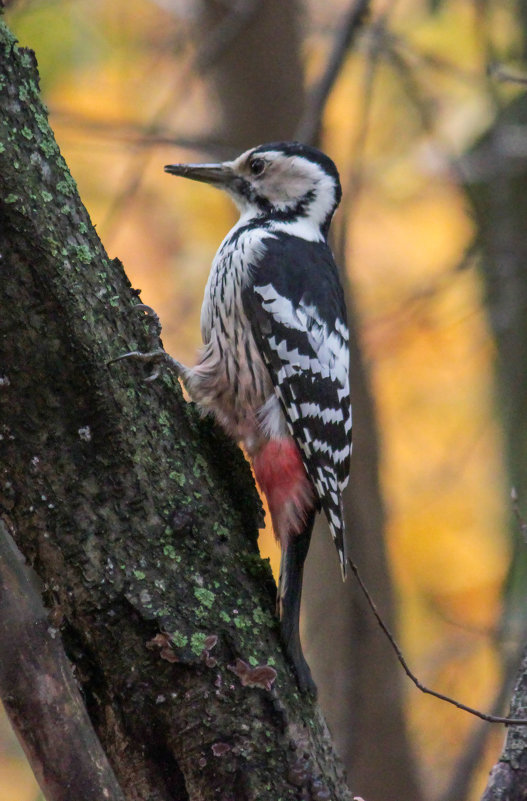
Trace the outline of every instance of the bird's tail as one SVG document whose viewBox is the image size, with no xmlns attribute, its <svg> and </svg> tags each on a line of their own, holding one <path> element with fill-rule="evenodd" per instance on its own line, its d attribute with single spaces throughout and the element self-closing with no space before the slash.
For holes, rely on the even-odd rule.
<svg viewBox="0 0 527 801">
<path fill-rule="evenodd" d="M 282 552 L 277 598 L 277 603 L 281 624 L 281 634 L 285 649 L 296 672 L 300 689 L 316 694 L 316 688 L 302 650 L 299 631 L 299 621 L 304 563 L 308 552 L 317 506 L 314 488 L 306 472 L 297 446 L 291 437 L 267 442 L 253 458 L 253 466 L 256 478 L 267 499 L 276 538 L 280 540 Z"/>
</svg>

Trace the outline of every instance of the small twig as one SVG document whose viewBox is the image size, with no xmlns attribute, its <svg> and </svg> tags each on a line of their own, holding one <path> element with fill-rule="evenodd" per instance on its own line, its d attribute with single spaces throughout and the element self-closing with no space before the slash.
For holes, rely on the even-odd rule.
<svg viewBox="0 0 527 801">
<path fill-rule="evenodd" d="M 487 74 L 489 78 L 493 78 L 499 82 L 509 83 L 513 83 L 521 85 L 527 85 L 527 76 L 517 74 L 513 74 L 500 64 L 493 63 L 488 65 L 487 70 Z"/>
<path fill-rule="evenodd" d="M 351 5 L 338 28 L 338 34 L 323 75 L 313 90 L 307 104 L 306 112 L 298 127 L 296 134 L 297 139 L 308 144 L 317 144 L 320 135 L 321 121 L 328 98 L 340 72 L 346 56 L 354 40 L 356 34 L 363 24 L 369 12 L 371 0 L 353 0 Z"/>
<path fill-rule="evenodd" d="M 471 714 L 485 721 L 493 723 L 501 723 L 508 726 L 513 725 L 527 725 L 527 719 L 523 718 L 511 718 L 498 716 L 484 713 L 474 708 L 468 706 L 446 695 L 433 690 L 425 686 L 415 675 L 409 667 L 393 635 L 388 627 L 383 620 L 373 600 L 360 575 L 357 567 L 353 561 L 348 556 L 348 562 L 371 609 L 378 623 L 391 645 L 404 671 L 408 677 L 414 684 L 421 691 Z"/>
<path fill-rule="evenodd" d="M 351 222 L 345 223 L 350 217 L 350 209 L 357 207 L 363 179 L 365 149 L 371 122 L 371 112 L 373 101 L 375 75 L 378 65 L 389 11 L 385 11 L 376 21 L 370 31 L 370 45 L 367 51 L 367 55 L 362 82 L 362 113 L 361 122 L 352 145 L 354 156 L 352 160 L 352 166 L 344 183 L 346 188 L 341 206 L 340 216 L 342 220 L 336 240 L 335 250 L 341 269 L 341 277 L 346 282 L 346 262 L 349 248 L 352 226 Z"/>
<path fill-rule="evenodd" d="M 520 511 L 518 495 L 516 489 L 513 487 L 511 490 L 511 499 L 513 512 L 518 522 L 519 530 L 524 542 L 527 542 L 527 522 Z"/>
<path fill-rule="evenodd" d="M 459 760 L 455 766 L 447 788 L 438 801 L 462 801 L 468 797 L 474 774 L 480 762 L 490 731 L 485 721 L 477 721 L 472 732 L 468 737 Z M 516 649 L 513 655 L 505 653 L 503 661 L 504 673 L 500 687 L 492 704 L 492 709 L 499 711 L 511 696 L 513 690 L 515 674 L 521 659 L 522 646 Z M 524 642 L 525 638 L 523 636 L 520 641 Z"/>
</svg>

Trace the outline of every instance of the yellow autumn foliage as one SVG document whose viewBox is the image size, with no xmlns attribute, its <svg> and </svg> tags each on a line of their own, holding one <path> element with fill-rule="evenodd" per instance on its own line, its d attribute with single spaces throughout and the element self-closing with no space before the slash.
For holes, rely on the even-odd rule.
<svg viewBox="0 0 527 801">
<path fill-rule="evenodd" d="M 490 708 L 500 673 L 492 635 L 500 614 L 501 586 L 508 563 L 507 496 L 500 429 L 493 397 L 493 343 L 487 327 L 479 276 L 471 261 L 461 266 L 475 230 L 456 179 L 455 160 L 489 123 L 492 111 L 484 73 L 490 32 L 495 53 L 508 52 L 518 35 L 512 3 L 492 3 L 485 30 L 471 3 L 445 2 L 435 15 L 423 0 L 405 0 L 388 17 L 388 28 L 416 79 L 416 94 L 433 108 L 436 125 L 424 131 L 417 102 L 405 93 L 400 76 L 381 53 L 374 67 L 368 55 L 374 45 L 366 35 L 346 65 L 330 99 L 325 119 L 324 145 L 338 163 L 347 193 L 359 174 L 361 190 L 335 223 L 349 226 L 347 269 L 357 297 L 361 339 L 374 391 L 382 448 L 382 479 L 388 514 L 388 548 L 397 585 L 400 633 L 404 651 L 422 680 L 477 707 Z M 24 44 L 37 50 L 56 136 L 109 254 L 121 258 L 134 285 L 161 316 L 165 348 L 190 363 L 199 344 L 199 306 L 211 259 L 235 215 L 227 200 L 209 187 L 179 181 L 163 173 L 163 164 L 201 158 L 177 147 L 130 145 L 134 126 L 144 126 L 170 102 L 170 86 L 177 96 L 177 112 L 165 114 L 174 127 L 190 130 L 189 109 L 196 125 L 206 114 L 196 76 L 189 77 L 186 89 L 175 77 L 167 29 L 176 37 L 177 24 L 152 3 L 115 1 L 91 6 L 88 44 L 80 45 L 75 3 L 15 6 L 10 21 Z M 412 734 L 426 784 L 439 791 L 473 722 L 465 715 L 408 687 L 408 703 Z M 0 734 L 0 801 L 31 801 L 38 791 L 21 762 L 8 755 L 7 734 Z M 317 75 L 330 42 L 327 31 L 313 31 L 305 48 L 310 78 Z M 276 569 L 278 557 L 269 529 L 260 543 Z M 487 769 L 496 757 L 502 740 L 499 732 L 489 746 Z M 363 91 L 371 69 L 373 98 L 368 104 Z M 79 48 L 76 61 L 61 55 L 62 47 Z M 485 779 L 484 768 L 472 795 L 477 799 Z M 186 49 L 181 44 L 183 71 L 187 70 Z M 68 62 L 68 69 L 59 69 L 56 60 Z"/>
</svg>

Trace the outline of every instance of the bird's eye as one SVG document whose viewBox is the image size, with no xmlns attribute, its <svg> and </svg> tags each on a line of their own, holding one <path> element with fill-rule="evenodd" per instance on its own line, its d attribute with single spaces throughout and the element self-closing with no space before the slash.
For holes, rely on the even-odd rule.
<svg viewBox="0 0 527 801">
<path fill-rule="evenodd" d="M 264 160 L 260 158 L 255 158 L 250 161 L 249 166 L 251 172 L 254 176 L 258 176 L 262 174 L 264 170 L 266 165 Z"/>
</svg>

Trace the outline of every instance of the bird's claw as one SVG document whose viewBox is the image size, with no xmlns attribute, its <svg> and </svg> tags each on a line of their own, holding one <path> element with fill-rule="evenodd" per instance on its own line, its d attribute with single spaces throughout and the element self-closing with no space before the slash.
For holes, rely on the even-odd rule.
<svg viewBox="0 0 527 801">
<path fill-rule="evenodd" d="M 159 316 L 158 315 L 153 308 L 144 303 L 134 304 L 129 311 L 129 313 L 134 313 L 137 311 L 141 311 L 145 312 L 144 318 L 151 327 L 153 331 L 152 337 L 159 337 L 161 333 L 162 328 Z"/>
<path fill-rule="evenodd" d="M 155 366 L 153 372 L 145 378 L 145 382 L 154 382 L 159 376 L 161 371 L 160 368 L 160 364 L 164 361 L 170 361 L 170 358 L 164 350 L 160 349 L 149 352 L 133 351 L 126 353 L 114 358 L 107 362 L 108 366 L 120 361 L 127 359 L 132 359 L 139 362 L 146 363 L 154 362 Z"/>
<path fill-rule="evenodd" d="M 109 365 L 125 359 L 131 358 L 137 361 L 146 362 L 150 362 L 161 361 L 167 355 L 165 351 L 161 349 L 157 349 L 157 350 L 149 352 L 134 351 L 119 355 L 119 356 L 112 359 L 106 363 Z"/>
<path fill-rule="evenodd" d="M 139 351 L 133 351 L 122 354 L 114 358 L 107 362 L 108 366 L 122 360 L 129 359 L 144 363 L 152 363 L 155 365 L 152 373 L 144 379 L 149 383 L 155 381 L 159 376 L 161 372 L 161 367 L 163 363 L 167 364 L 179 376 L 184 369 L 182 365 L 174 359 L 161 347 L 154 347 L 156 342 L 159 338 L 161 331 L 161 325 L 159 317 L 150 306 L 140 303 L 133 306 L 129 312 L 141 311 L 146 312 L 144 316 L 151 329 L 149 332 L 149 342 L 153 349 L 145 352 Z"/>
<path fill-rule="evenodd" d="M 161 372 L 161 364 L 167 364 L 179 377 L 185 369 L 183 365 L 172 357 L 165 351 L 160 348 L 150 352 L 133 351 L 123 354 L 111 360 L 107 364 L 109 365 L 125 359 L 132 359 L 139 362 L 146 363 L 154 363 L 155 367 L 152 373 L 143 380 L 149 383 L 155 381 L 159 376 Z"/>
</svg>

